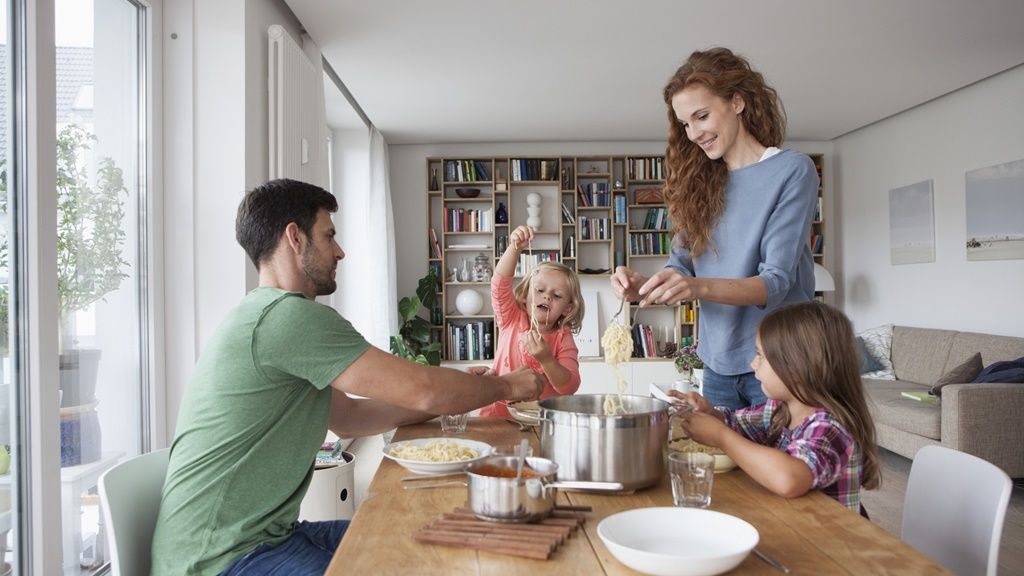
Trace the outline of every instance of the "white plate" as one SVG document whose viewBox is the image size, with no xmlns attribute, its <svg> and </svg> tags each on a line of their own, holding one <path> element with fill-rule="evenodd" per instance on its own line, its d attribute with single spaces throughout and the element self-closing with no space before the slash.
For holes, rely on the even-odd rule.
<svg viewBox="0 0 1024 576">
<path fill-rule="evenodd" d="M 597 531 L 602 541 L 616 559 L 630 568 L 644 573 L 662 576 L 708 576 L 723 573 L 740 564 L 758 543 L 759 535 L 756 529 L 744 520 L 715 511 L 693 508 L 671 507 L 657 507 L 630 510 L 609 516 L 599 523 Z"/>
<path fill-rule="evenodd" d="M 540 410 L 538 401 L 522 401 L 520 402 L 511 402 L 507 405 L 509 412 L 513 419 L 523 424 L 530 426 L 535 426 L 539 425 Z"/>
<path fill-rule="evenodd" d="M 413 473 L 424 474 L 439 474 L 457 472 L 465 469 L 468 465 L 489 455 L 493 450 L 492 446 L 483 442 L 466 439 L 445 437 L 437 438 L 424 438 L 390 443 L 384 447 L 383 452 L 384 456 L 398 463 Z M 391 455 L 391 450 L 397 446 L 411 445 L 421 447 L 433 441 L 448 441 L 477 452 L 477 457 L 473 459 L 449 462 L 433 462 L 402 459 Z"/>
</svg>

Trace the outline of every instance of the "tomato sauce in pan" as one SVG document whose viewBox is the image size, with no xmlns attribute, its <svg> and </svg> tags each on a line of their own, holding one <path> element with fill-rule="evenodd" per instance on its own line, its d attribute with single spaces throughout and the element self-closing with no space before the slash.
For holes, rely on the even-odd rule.
<svg viewBox="0 0 1024 576">
<path fill-rule="evenodd" d="M 472 471 L 476 474 L 489 477 L 508 478 L 516 478 L 516 469 L 511 467 L 496 466 L 488 464 L 489 465 L 483 465 Z M 524 467 L 522 471 L 521 477 L 525 479 L 538 478 L 544 475 L 530 468 Z"/>
</svg>

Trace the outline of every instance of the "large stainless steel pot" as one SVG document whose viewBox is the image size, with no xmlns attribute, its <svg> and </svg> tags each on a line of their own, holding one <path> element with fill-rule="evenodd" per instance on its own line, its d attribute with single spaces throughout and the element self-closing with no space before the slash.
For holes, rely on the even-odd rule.
<svg viewBox="0 0 1024 576">
<path fill-rule="evenodd" d="M 669 420 L 669 403 L 653 398 L 633 395 L 622 395 L 625 415 L 604 415 L 604 404 L 607 395 L 577 395 L 554 397 L 540 401 L 540 456 L 556 461 L 561 469 L 558 477 L 563 481 L 606 482 L 619 482 L 628 490 L 635 490 L 658 484 L 664 473 L 664 456 Z"/>
<path fill-rule="evenodd" d="M 556 482 L 559 465 L 547 459 L 532 457 L 525 458 L 526 468 L 533 477 L 502 477 L 481 473 L 498 469 L 515 471 L 518 459 L 514 456 L 494 456 L 475 462 L 467 468 L 469 509 L 480 519 L 497 522 L 535 522 L 547 517 L 554 507 L 558 488 L 619 491 L 624 488 L 618 483 L 573 482 Z"/>
</svg>

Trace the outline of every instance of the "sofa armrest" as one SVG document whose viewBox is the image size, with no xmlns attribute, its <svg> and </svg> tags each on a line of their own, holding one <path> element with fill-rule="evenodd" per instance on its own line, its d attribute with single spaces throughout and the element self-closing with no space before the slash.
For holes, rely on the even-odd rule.
<svg viewBox="0 0 1024 576">
<path fill-rule="evenodd" d="M 999 466 L 1012 477 L 1024 477 L 1024 418 L 1024 384 L 977 383 L 973 384 L 951 384 L 943 387 L 941 402 L 941 443 L 945 446 L 978 456 Z"/>
</svg>

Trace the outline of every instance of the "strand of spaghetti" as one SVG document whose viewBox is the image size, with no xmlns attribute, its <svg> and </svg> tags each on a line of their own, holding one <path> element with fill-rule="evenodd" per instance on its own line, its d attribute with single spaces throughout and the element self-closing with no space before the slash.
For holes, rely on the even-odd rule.
<svg viewBox="0 0 1024 576">
<path fill-rule="evenodd" d="M 530 309 L 529 313 L 531 329 L 539 336 L 540 334 L 539 325 L 535 317 L 535 293 L 532 284 L 532 279 L 534 266 L 533 263 L 532 237 L 528 237 L 528 257 L 527 262 L 529 270 L 525 272 L 528 285 L 528 289 L 530 296 Z"/>
</svg>

